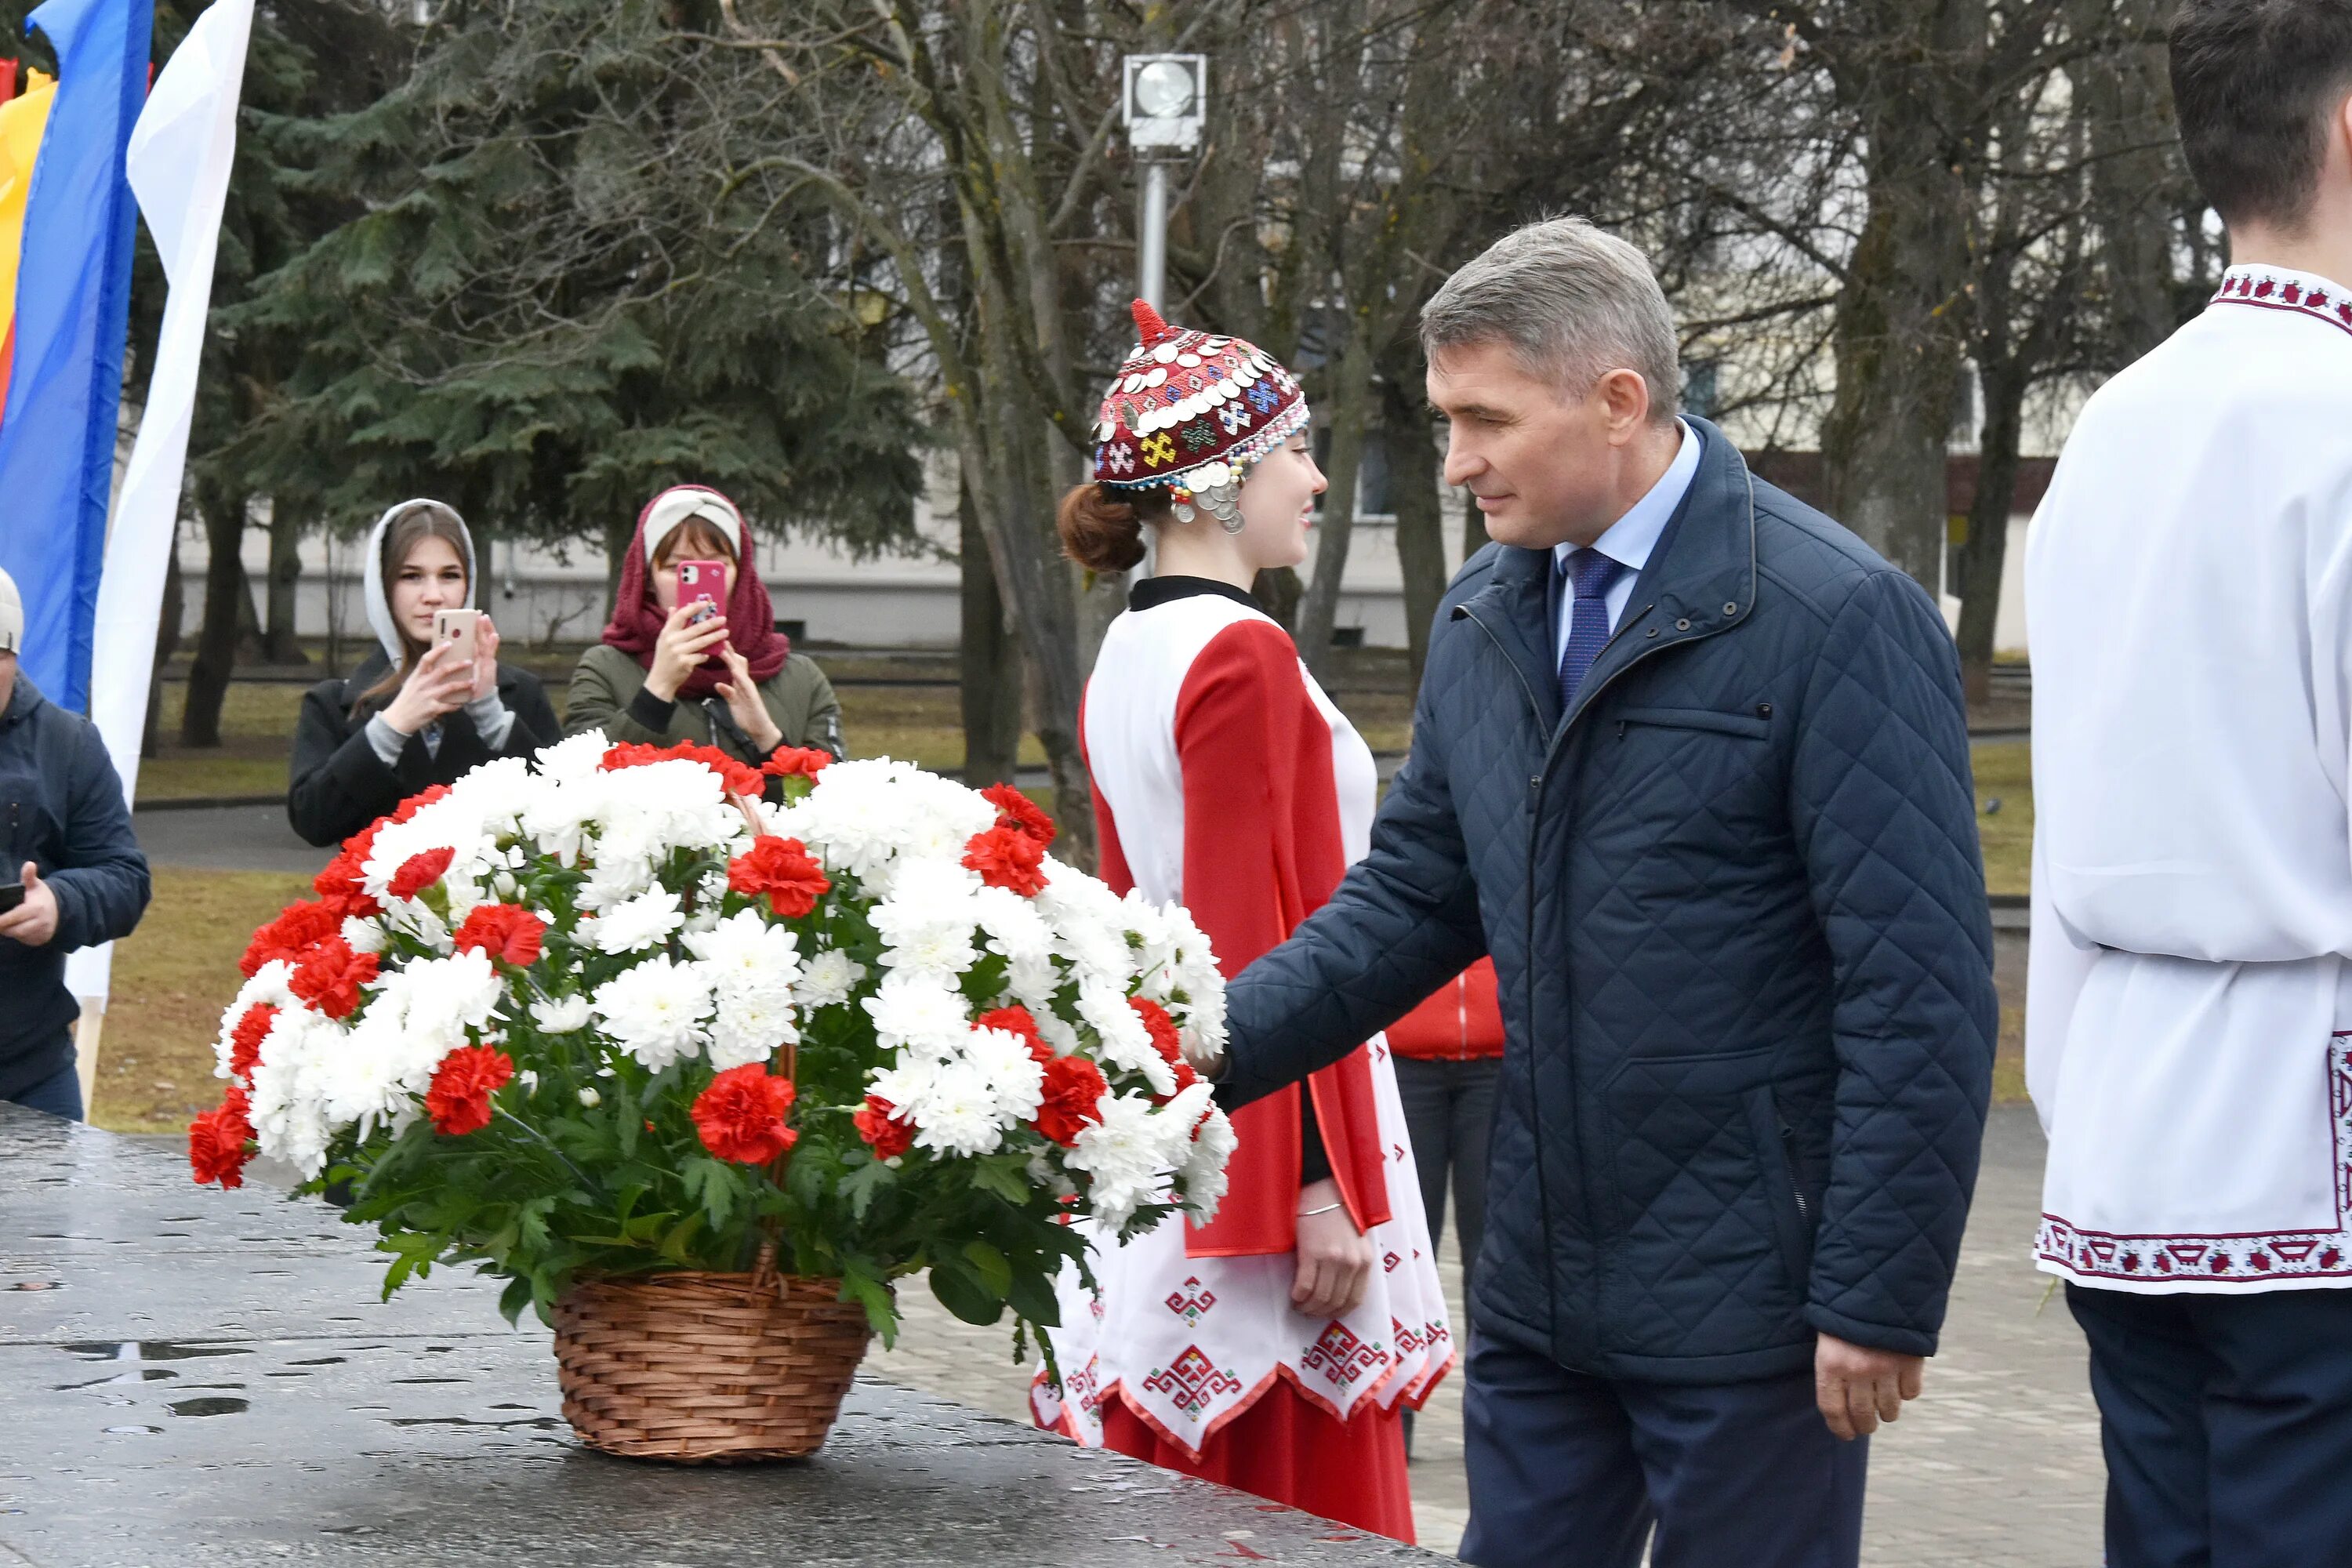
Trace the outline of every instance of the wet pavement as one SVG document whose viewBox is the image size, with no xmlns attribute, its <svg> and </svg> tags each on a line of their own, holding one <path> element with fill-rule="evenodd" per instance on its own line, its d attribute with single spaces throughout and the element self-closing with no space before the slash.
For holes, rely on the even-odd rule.
<svg viewBox="0 0 2352 1568">
<path fill-rule="evenodd" d="M 123 1568 L 150 1563 L 464 1562 L 475 1568 L 527 1561 L 631 1568 L 774 1562 L 916 1568 L 988 1562 L 1055 1568 L 1255 1562 L 1320 1565 L 1438 1562 L 1437 1558 L 1118 1456 L 1084 1450 L 942 1397 L 861 1378 L 831 1441 L 813 1460 L 734 1468 L 692 1468 L 614 1459 L 581 1447 L 562 1419 L 547 1332 L 506 1328 L 490 1282 L 445 1271 L 380 1303 L 383 1256 L 325 1206 L 257 1184 L 229 1194 L 192 1186 L 183 1160 L 165 1150 L 0 1104 L 0 1385 L 8 1389 L 0 1435 L 0 1561 L 45 1568 Z"/>
</svg>

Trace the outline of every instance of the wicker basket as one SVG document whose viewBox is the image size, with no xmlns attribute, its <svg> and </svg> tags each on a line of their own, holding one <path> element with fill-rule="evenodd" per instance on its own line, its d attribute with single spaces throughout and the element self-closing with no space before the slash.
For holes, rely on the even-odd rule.
<svg viewBox="0 0 2352 1568">
<path fill-rule="evenodd" d="M 775 1275 L 763 1269 L 749 1273 L 681 1271 L 577 1285 L 556 1305 L 555 1342 L 564 1415 L 584 1444 L 615 1455 L 701 1464 L 722 1464 L 806 1457 L 824 1442 L 867 1346 L 870 1331 L 864 1308 L 838 1300 L 839 1281 Z"/>
</svg>

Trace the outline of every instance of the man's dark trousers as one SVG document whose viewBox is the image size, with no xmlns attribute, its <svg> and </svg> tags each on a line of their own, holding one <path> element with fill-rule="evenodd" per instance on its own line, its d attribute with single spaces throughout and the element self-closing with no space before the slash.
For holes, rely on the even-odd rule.
<svg viewBox="0 0 2352 1568">
<path fill-rule="evenodd" d="M 2305 1568 L 2352 1562 L 2352 1289 L 2288 1289 L 2248 1295 L 2129 1293 L 2068 1285 L 2068 1301 L 2089 1342 L 2091 1383 L 2099 1407 L 2109 1481 L 2105 1519 L 2107 1568 Z"/>
<path fill-rule="evenodd" d="M 1465 1434 L 1472 1518 L 1459 1554 L 1477 1568 L 1638 1568 L 1648 1542 L 1653 1568 L 1851 1568 L 1859 1561 L 1868 1439 L 1842 1443 L 1830 1433 L 1816 1406 L 1810 1370 L 1741 1384 L 1688 1384 L 1605 1380 L 1565 1370 L 1546 1357 L 1484 1334 L 1472 1343 L 1465 1400 Z"/>
</svg>

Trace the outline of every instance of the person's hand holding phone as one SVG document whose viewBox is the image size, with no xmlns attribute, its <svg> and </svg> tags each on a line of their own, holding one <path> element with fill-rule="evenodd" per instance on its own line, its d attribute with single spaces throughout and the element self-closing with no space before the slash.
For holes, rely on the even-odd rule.
<svg viewBox="0 0 2352 1568">
<path fill-rule="evenodd" d="M 727 702 L 731 718 L 761 753 L 772 752 L 784 740 L 781 731 L 769 713 L 744 656 L 729 646 L 722 646 L 718 653 L 730 672 L 730 679 L 717 684 L 715 690 Z"/>
<path fill-rule="evenodd" d="M 455 645 L 438 641 L 418 659 L 390 704 L 383 710 L 383 716 L 393 729 L 405 735 L 414 735 L 425 725 L 464 707 L 474 697 L 479 650 L 469 656 Z"/>
<path fill-rule="evenodd" d="M 23 862 L 20 872 L 23 893 L 21 901 L 0 916 L 0 936 L 30 947 L 44 947 L 55 937 L 59 913 L 53 890 L 42 880 L 34 863 Z"/>
<path fill-rule="evenodd" d="M 709 601 L 695 599 L 681 601 L 667 618 L 656 644 L 645 687 L 658 701 L 674 701 L 688 679 L 727 637 L 727 621 L 722 614 L 711 614 L 698 622 L 693 619 L 698 611 L 708 611 Z"/>
<path fill-rule="evenodd" d="M 497 655 L 500 639 L 489 615 L 485 612 L 478 614 L 476 622 L 472 699 L 477 700 L 494 692 L 497 688 Z"/>
</svg>

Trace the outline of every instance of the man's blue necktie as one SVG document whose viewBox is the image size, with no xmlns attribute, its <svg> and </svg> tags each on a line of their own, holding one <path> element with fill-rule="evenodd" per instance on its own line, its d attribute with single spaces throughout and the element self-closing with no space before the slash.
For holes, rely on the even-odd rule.
<svg viewBox="0 0 2352 1568">
<path fill-rule="evenodd" d="M 1581 547 L 1566 557 L 1565 571 L 1573 595 L 1569 609 L 1569 629 L 1558 668 L 1558 679 L 1563 714 L 1571 708 L 1578 690 L 1612 632 L 1606 596 L 1626 567 L 1621 563 L 1595 550 Z"/>
</svg>

